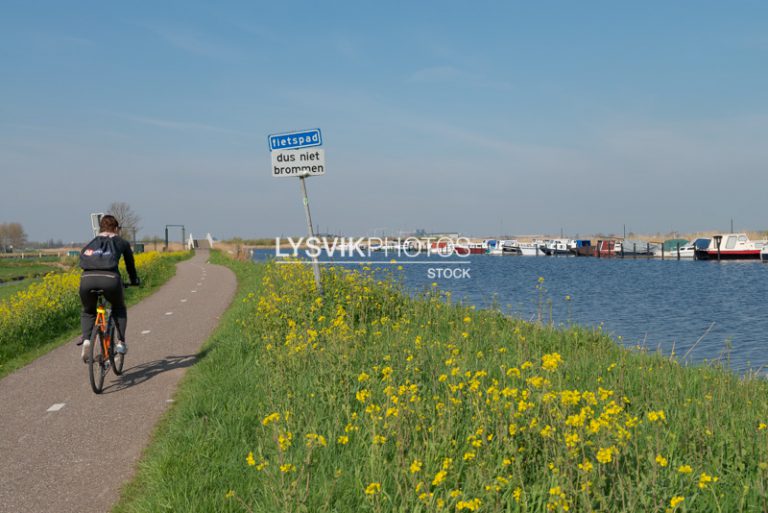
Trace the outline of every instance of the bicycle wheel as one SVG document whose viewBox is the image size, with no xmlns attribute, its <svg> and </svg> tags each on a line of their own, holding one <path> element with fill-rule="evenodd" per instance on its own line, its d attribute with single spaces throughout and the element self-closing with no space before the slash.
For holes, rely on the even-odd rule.
<svg viewBox="0 0 768 513">
<path fill-rule="evenodd" d="M 103 345 L 102 340 L 103 334 L 98 328 L 94 327 L 91 336 L 91 342 L 88 365 L 89 371 L 89 378 L 92 389 L 97 395 L 102 392 L 104 379 L 107 372 L 107 360 L 103 352 Z"/>
<path fill-rule="evenodd" d="M 109 360 L 116 375 L 121 375 L 123 368 L 125 355 L 116 351 L 115 327 L 114 323 L 110 318 L 108 326 L 108 331 L 110 343 L 109 348 Z"/>
</svg>

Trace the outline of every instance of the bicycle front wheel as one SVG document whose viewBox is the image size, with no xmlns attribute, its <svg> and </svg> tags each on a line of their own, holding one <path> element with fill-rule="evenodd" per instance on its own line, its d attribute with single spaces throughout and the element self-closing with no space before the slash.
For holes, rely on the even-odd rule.
<svg viewBox="0 0 768 513">
<path fill-rule="evenodd" d="M 91 337 L 91 344 L 88 358 L 89 378 L 92 389 L 96 394 L 100 394 L 103 389 L 104 378 L 108 370 L 107 365 L 107 359 L 103 352 L 103 334 L 100 329 L 94 327 Z"/>
<path fill-rule="evenodd" d="M 110 343 L 109 346 L 109 358 L 112 368 L 116 375 L 121 375 L 123 370 L 124 360 L 125 355 L 116 351 L 115 327 L 114 323 L 110 321 L 108 330 Z"/>
</svg>

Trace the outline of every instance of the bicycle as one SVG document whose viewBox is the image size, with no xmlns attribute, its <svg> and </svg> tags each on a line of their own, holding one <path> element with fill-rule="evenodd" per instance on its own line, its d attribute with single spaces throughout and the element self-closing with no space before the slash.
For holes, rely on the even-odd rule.
<svg viewBox="0 0 768 513">
<path fill-rule="evenodd" d="M 117 376 L 121 375 L 123 370 L 125 354 L 116 352 L 114 340 L 115 324 L 111 314 L 111 309 L 100 288 L 89 291 L 98 294 L 97 314 L 91 336 L 91 343 L 88 358 L 89 379 L 93 393 L 100 394 L 103 389 L 104 378 L 111 368 Z M 124 287 L 129 286 L 124 283 Z"/>
</svg>

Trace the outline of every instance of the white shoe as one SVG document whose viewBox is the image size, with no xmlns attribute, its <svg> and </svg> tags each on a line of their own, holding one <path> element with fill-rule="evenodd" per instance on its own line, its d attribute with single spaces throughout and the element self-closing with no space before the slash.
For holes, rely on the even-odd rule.
<svg viewBox="0 0 768 513">
<path fill-rule="evenodd" d="M 88 360 L 90 356 L 90 351 L 91 341 L 87 339 L 85 339 L 82 344 L 81 347 L 82 347 L 81 352 L 81 357 L 84 363 L 88 363 Z"/>
<path fill-rule="evenodd" d="M 127 352 L 127 343 L 124 341 L 118 341 L 118 343 L 116 347 L 116 352 L 122 354 L 126 354 Z"/>
</svg>

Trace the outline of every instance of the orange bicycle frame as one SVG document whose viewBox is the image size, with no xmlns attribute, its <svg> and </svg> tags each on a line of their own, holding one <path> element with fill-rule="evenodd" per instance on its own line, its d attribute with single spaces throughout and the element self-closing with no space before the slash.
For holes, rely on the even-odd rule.
<svg viewBox="0 0 768 513">
<path fill-rule="evenodd" d="M 103 354 L 105 355 L 109 354 L 109 348 L 111 343 L 110 336 L 107 330 L 106 315 L 106 309 L 104 305 L 98 305 L 97 308 L 97 314 L 95 324 L 98 327 L 102 334 Z"/>
</svg>

